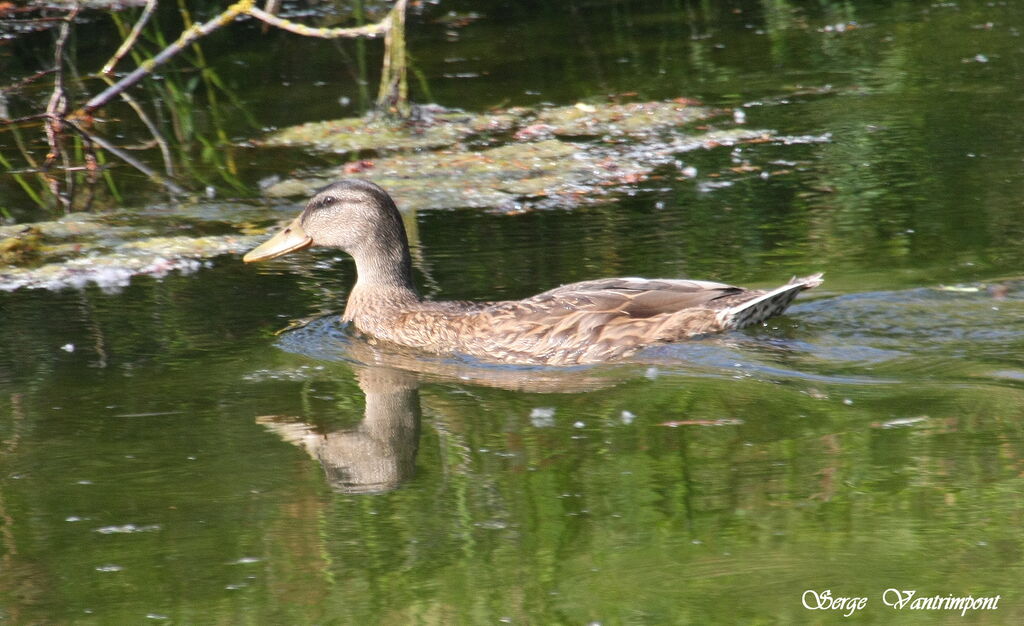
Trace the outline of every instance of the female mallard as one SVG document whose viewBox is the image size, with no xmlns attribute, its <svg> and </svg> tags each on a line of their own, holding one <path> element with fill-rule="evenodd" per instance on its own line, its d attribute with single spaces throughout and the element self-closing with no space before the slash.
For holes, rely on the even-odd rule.
<svg viewBox="0 0 1024 626">
<path fill-rule="evenodd" d="M 797 279 L 770 291 L 750 290 L 713 282 L 679 279 L 607 278 L 565 285 L 520 301 L 483 302 L 436 302 L 421 299 L 413 284 L 408 241 L 400 215 L 392 198 L 381 187 L 363 180 L 343 180 L 319 191 L 290 225 L 244 256 L 246 263 L 270 259 L 314 245 L 343 249 L 354 258 L 358 275 L 342 318 L 364 334 L 384 341 L 439 354 L 462 354 L 505 363 L 560 365 L 591 363 L 628 356 L 647 345 L 672 342 L 695 336 L 748 326 L 783 312 L 799 292 L 822 284 L 821 273 Z"/>
</svg>

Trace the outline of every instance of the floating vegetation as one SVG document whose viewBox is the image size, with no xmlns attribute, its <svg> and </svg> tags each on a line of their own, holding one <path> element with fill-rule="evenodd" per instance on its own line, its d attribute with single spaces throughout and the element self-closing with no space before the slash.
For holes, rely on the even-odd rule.
<svg viewBox="0 0 1024 626">
<path fill-rule="evenodd" d="M 338 153 L 370 151 L 379 153 L 403 150 L 419 150 L 453 146 L 459 142 L 505 136 L 512 133 L 515 140 L 523 141 L 555 135 L 560 137 L 647 136 L 723 115 L 723 111 L 696 105 L 684 100 L 680 101 L 595 105 L 585 103 L 539 110 L 517 107 L 499 112 L 479 115 L 445 109 L 436 105 L 419 107 L 414 118 L 404 122 L 391 122 L 372 116 L 364 118 L 349 118 L 305 123 L 274 132 L 258 144 L 267 146 L 302 146 Z"/>
<path fill-rule="evenodd" d="M 107 291 L 125 287 L 134 275 L 164 276 L 171 271 L 191 272 L 201 268 L 203 260 L 219 255 L 240 252 L 254 245 L 259 236 L 238 234 L 195 236 L 153 236 L 154 227 L 131 226 L 134 216 L 126 212 L 106 214 L 72 214 L 60 220 L 0 227 L 0 262 L 8 266 L 0 268 L 0 290 L 9 291 L 21 288 L 42 288 L 46 289 L 81 288 L 93 282 Z"/>
<path fill-rule="evenodd" d="M 448 146 L 484 132 L 499 132 L 506 131 L 513 127 L 514 118 L 510 116 L 484 116 L 478 119 L 465 114 L 444 113 L 433 117 L 429 122 L 399 123 L 381 119 L 353 118 L 305 123 L 275 132 L 257 145 L 270 146 L 303 146 L 323 151 L 343 153 L 369 151 L 381 152 L 409 149 L 430 149 Z"/>
<path fill-rule="evenodd" d="M 8 291 L 20 288 L 39 288 L 55 290 L 66 288 L 82 288 L 93 282 L 105 290 L 115 291 L 126 286 L 134 275 L 147 275 L 162 277 L 173 271 L 189 273 L 202 267 L 201 259 L 229 253 L 239 253 L 255 245 L 257 237 L 190 237 L 157 238 L 124 244 L 111 253 L 91 255 L 46 264 L 35 268 L 15 267 L 0 269 L 0 290 Z M 165 247 L 170 240 L 170 250 L 158 252 L 147 248 Z"/>
<path fill-rule="evenodd" d="M 265 194 L 272 197 L 301 197 L 334 180 L 346 177 L 367 177 L 389 190 L 405 210 L 469 207 L 515 212 L 537 207 L 570 207 L 599 201 L 610 192 L 642 181 L 681 152 L 742 142 L 776 140 L 772 131 L 738 128 L 726 112 L 681 101 L 598 105 L 582 104 L 538 110 L 522 108 L 478 116 L 432 109 L 429 117 L 414 123 L 387 126 L 376 120 L 349 119 L 300 125 L 274 133 L 263 144 L 301 146 L 352 154 L 356 160 L 303 177 L 283 180 L 265 188 Z M 720 118 L 725 129 L 693 128 L 693 124 Z M 377 159 L 365 159 L 367 150 L 376 153 Z"/>
<path fill-rule="evenodd" d="M 636 137 L 649 136 L 656 132 L 675 129 L 700 121 L 723 115 L 724 111 L 696 105 L 687 100 L 681 99 L 676 101 L 662 102 L 640 102 L 599 106 L 585 103 L 543 110 L 536 115 L 537 123 L 549 125 L 553 133 L 560 136 L 587 136 L 626 135 Z"/>
<path fill-rule="evenodd" d="M 0 237 L 0 263 L 9 264 L 23 263 L 32 259 L 37 255 L 41 237 L 40 228 L 30 225 L 20 225 L 20 227 L 4 229 L 8 232 Z"/>
</svg>

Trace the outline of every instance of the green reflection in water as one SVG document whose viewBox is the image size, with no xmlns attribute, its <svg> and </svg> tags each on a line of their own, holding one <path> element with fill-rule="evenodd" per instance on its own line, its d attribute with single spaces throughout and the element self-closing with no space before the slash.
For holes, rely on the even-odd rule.
<svg viewBox="0 0 1024 626">
<path fill-rule="evenodd" d="M 327 319 L 275 340 L 265 334 L 276 323 L 274 310 L 252 308 L 251 290 L 297 296 L 290 276 L 246 276 L 234 262 L 198 276 L 138 283 L 124 294 L 76 293 L 10 298 L 34 305 L 7 309 L 22 346 L 4 348 L 4 472 L 0 500 L 4 520 L 5 604 L 14 620 L 136 621 L 149 612 L 179 621 L 232 620 L 450 621 L 663 622 L 805 618 L 796 598 L 809 586 L 876 596 L 896 579 L 919 588 L 1016 597 L 1006 583 L 1020 575 L 1021 370 L 987 368 L 983 352 L 936 370 L 933 361 L 958 351 L 940 344 L 917 356 L 895 352 L 923 339 L 909 318 L 888 312 L 890 339 L 878 329 L 850 333 L 842 315 L 829 318 L 829 298 L 796 307 L 800 326 L 683 346 L 689 365 L 656 352 L 648 363 L 570 371 L 461 370 L 447 362 L 423 363 L 422 385 L 411 375 L 354 367 L 344 359 L 363 356 Z M 210 298 L 191 289 L 221 283 L 220 312 L 234 311 L 230 325 L 217 323 L 190 308 Z M 888 315 L 862 297 L 832 299 L 833 308 L 866 318 Z M 927 319 L 954 319 L 948 298 L 988 299 L 984 294 L 948 294 Z M 883 297 L 896 311 L 922 296 L 895 292 Z M 379 481 L 381 466 L 389 477 L 364 494 L 352 484 L 367 476 Z M 353 429 L 376 439 L 372 455 L 354 439 Z M 43 325 L 36 316 L 43 305 L 58 315 Z M 525 393 L 491 385 L 543 388 L 548 393 Z M 338 433 L 350 441 L 319 452 Z M 887 346 L 897 356 L 869 352 L 872 344 Z M 1020 298 L 1001 301 L 1000 307 L 1019 311 Z M 846 359 L 841 377 L 826 373 Z M 29 375 L 17 365 L 36 364 Z"/>
</svg>

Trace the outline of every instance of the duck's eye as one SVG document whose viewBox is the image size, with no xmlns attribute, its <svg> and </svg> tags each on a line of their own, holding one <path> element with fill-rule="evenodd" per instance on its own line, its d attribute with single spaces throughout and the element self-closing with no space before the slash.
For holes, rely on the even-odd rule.
<svg viewBox="0 0 1024 626">
<path fill-rule="evenodd" d="M 331 205 L 337 202 L 336 198 L 330 196 L 326 196 L 319 199 L 310 207 L 316 209 L 320 209 Z"/>
</svg>

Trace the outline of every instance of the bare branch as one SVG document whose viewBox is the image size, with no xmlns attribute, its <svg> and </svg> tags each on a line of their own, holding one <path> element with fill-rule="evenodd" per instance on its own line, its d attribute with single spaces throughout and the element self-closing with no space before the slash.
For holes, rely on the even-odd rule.
<svg viewBox="0 0 1024 626">
<path fill-rule="evenodd" d="M 48 69 L 39 71 L 32 75 L 22 79 L 17 82 L 2 88 L 0 88 L 0 94 L 4 94 L 16 92 L 35 81 L 46 76 L 47 75 L 56 71 L 55 67 Z M 6 113 L 0 114 L 0 119 L 6 118 Z"/>
<path fill-rule="evenodd" d="M 136 42 L 140 34 L 142 29 L 148 21 L 157 5 L 157 0 L 147 0 L 147 3 L 139 19 L 134 26 L 128 36 L 108 62 L 105 64 L 100 73 L 104 75 L 109 75 L 117 64 Z"/>
<path fill-rule="evenodd" d="M 146 0 L 145 9 L 117 51 L 103 67 L 100 76 L 107 83 L 107 87 L 69 115 L 62 62 L 72 22 L 79 12 L 79 0 L 74 0 L 74 5 L 64 19 L 55 48 L 56 67 L 53 93 L 44 115 L 50 150 L 42 169 L 44 173 L 62 158 L 69 196 L 62 196 L 57 181 L 51 174 L 47 179 L 55 197 L 68 209 L 76 178 L 63 145 L 67 129 L 75 131 L 85 142 L 86 171 L 90 174 L 90 183 L 99 169 L 93 146 L 99 146 L 175 194 L 185 194 L 184 190 L 169 179 L 173 176 L 172 163 L 168 147 L 156 127 L 127 91 L 159 67 L 203 37 L 231 23 L 241 16 L 249 16 L 271 26 L 304 36 L 328 39 L 384 37 L 386 46 L 384 68 L 377 108 L 403 117 L 408 114 L 405 39 L 404 35 L 406 0 L 396 0 L 390 12 L 378 23 L 349 28 L 314 28 L 276 16 L 273 0 L 267 0 L 267 11 L 255 6 L 257 0 L 237 0 L 215 17 L 203 23 L 189 23 L 176 40 L 115 83 L 111 75 L 114 68 L 138 41 L 139 35 L 155 11 L 158 0 Z M 105 139 L 86 130 L 91 125 L 93 113 L 118 97 L 122 98 L 134 109 L 160 146 L 167 172 L 166 178 Z"/>
<path fill-rule="evenodd" d="M 255 7 L 245 12 L 249 15 L 266 23 L 290 32 L 305 36 L 329 39 L 338 38 L 354 38 L 363 37 L 374 38 L 386 33 L 390 29 L 391 19 L 390 15 L 377 23 L 358 27 L 344 28 L 313 28 L 281 18 Z M 403 5 L 405 0 L 399 0 Z"/>
<path fill-rule="evenodd" d="M 64 85 L 63 60 L 65 46 L 70 33 L 72 23 L 81 8 L 76 1 L 70 11 L 64 17 L 54 49 L 54 87 L 46 109 L 45 130 L 50 150 L 44 162 L 44 169 L 49 169 L 59 158 L 63 161 L 65 169 L 69 166 L 69 159 L 61 146 L 64 122 L 67 112 L 67 97 Z M 61 194 L 58 180 L 53 176 L 47 175 L 50 191 L 67 210 L 70 206 L 70 195 Z M 71 175 L 65 173 L 69 190 L 72 184 Z"/>
<path fill-rule="evenodd" d="M 385 38 L 385 52 L 377 100 L 377 111 L 385 115 L 407 118 L 409 114 L 405 30 L 405 8 L 407 0 L 397 0 L 386 20 L 389 24 Z"/>
<path fill-rule="evenodd" d="M 339 38 L 376 37 L 391 32 L 396 14 L 404 24 L 404 13 L 407 0 L 398 0 L 389 15 L 377 23 L 353 28 L 313 28 L 278 17 L 255 6 L 255 0 L 240 0 L 227 8 L 223 13 L 200 25 L 192 25 L 183 32 L 176 41 L 132 72 L 91 99 L 80 109 L 73 114 L 71 118 L 84 118 L 136 83 L 198 39 L 209 34 L 226 25 L 241 15 L 248 15 L 274 26 L 304 36 L 324 38 Z"/>
<path fill-rule="evenodd" d="M 152 59 L 144 63 L 119 81 L 88 101 L 84 106 L 73 114 L 72 118 L 85 118 L 98 108 L 106 104 L 115 97 L 138 82 L 147 75 L 151 74 L 155 68 L 166 62 L 197 40 L 232 22 L 237 16 L 245 13 L 252 8 L 254 0 L 240 0 L 229 7 L 222 13 L 214 18 L 202 24 L 196 24 L 183 31 L 177 40 L 158 54 Z"/>
</svg>

